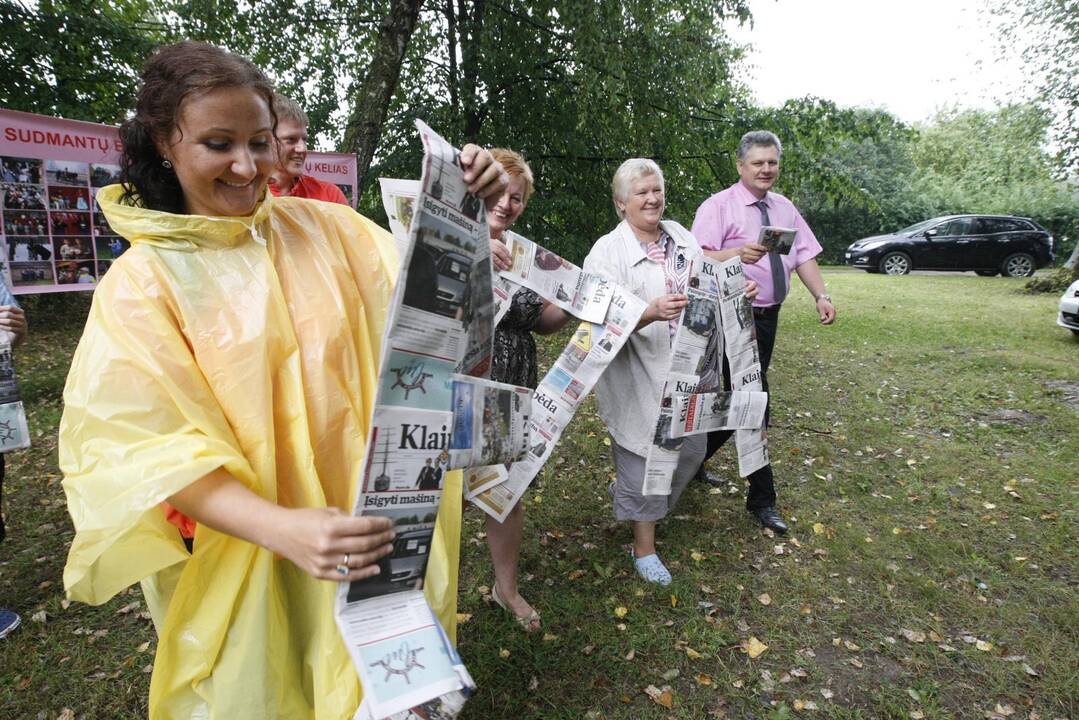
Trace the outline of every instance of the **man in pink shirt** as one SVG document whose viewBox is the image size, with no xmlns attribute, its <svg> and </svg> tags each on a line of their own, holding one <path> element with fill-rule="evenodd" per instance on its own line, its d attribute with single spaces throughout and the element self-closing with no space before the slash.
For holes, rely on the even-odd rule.
<svg viewBox="0 0 1079 720">
<path fill-rule="evenodd" d="M 706 255 L 722 261 L 738 256 L 742 261 L 746 278 L 757 282 L 759 290 L 753 304 L 764 391 L 769 391 L 767 376 L 777 331 L 779 311 L 790 287 L 790 275 L 793 270 L 814 298 L 822 325 L 831 325 L 835 319 L 835 310 L 815 258 L 823 250 L 797 209 L 787 198 L 771 190 L 779 176 L 782 145 L 771 131 L 750 131 L 741 138 L 737 154 L 738 182 L 706 200 L 697 210 L 692 231 Z M 746 507 L 764 526 L 781 534 L 788 528 L 776 509 L 776 493 L 771 465 L 749 474 L 749 488 Z M 787 255 L 771 253 L 757 241 L 764 225 L 796 229 L 793 247 Z M 730 438 L 734 431 L 709 432 L 706 461 Z M 699 477 L 712 485 L 722 485 L 723 481 L 707 473 L 702 465 Z M 725 381 L 729 386 L 729 371 L 724 362 Z M 765 426 L 770 415 L 766 411 Z"/>
</svg>

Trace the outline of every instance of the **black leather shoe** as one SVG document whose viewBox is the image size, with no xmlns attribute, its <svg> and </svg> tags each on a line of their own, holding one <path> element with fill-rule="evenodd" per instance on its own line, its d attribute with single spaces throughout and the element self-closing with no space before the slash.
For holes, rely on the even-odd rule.
<svg viewBox="0 0 1079 720">
<path fill-rule="evenodd" d="M 724 479 L 717 475 L 709 472 L 702 467 L 694 477 L 699 481 L 707 484 L 715 488 L 725 488 L 727 484 Z"/>
<path fill-rule="evenodd" d="M 768 528 L 779 534 L 785 534 L 788 529 L 787 525 L 778 513 L 774 506 L 767 507 L 748 511 L 752 514 L 759 520 L 763 527 Z"/>
</svg>

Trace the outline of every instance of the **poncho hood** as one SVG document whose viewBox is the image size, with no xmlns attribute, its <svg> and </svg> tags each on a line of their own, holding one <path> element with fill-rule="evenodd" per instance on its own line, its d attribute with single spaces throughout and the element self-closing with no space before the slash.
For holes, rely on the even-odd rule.
<svg viewBox="0 0 1079 720">
<path fill-rule="evenodd" d="M 237 246 L 253 239 L 266 244 L 258 229 L 268 217 L 274 198 L 266 189 L 251 215 L 236 217 L 177 214 L 143 208 L 121 202 L 123 187 L 119 183 L 100 188 L 96 196 L 97 203 L 112 229 L 135 245 L 143 243 L 180 251 L 193 251 L 198 248 L 221 248 Z"/>
</svg>

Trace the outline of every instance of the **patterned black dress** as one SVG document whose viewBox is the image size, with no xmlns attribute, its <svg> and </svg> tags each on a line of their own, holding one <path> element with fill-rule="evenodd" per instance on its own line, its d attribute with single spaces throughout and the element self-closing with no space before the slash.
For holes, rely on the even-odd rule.
<svg viewBox="0 0 1079 720">
<path fill-rule="evenodd" d="M 494 337 L 494 347 L 491 380 L 532 388 L 536 388 L 538 381 L 538 371 L 535 342 L 532 333 L 539 320 L 543 307 L 543 300 L 533 291 L 521 287 L 510 300 L 510 307 L 496 329 Z"/>
</svg>

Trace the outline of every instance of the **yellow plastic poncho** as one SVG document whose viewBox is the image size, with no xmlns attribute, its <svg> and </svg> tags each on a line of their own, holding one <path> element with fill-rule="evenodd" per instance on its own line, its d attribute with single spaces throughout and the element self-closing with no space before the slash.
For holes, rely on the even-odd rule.
<svg viewBox="0 0 1079 720">
<path fill-rule="evenodd" d="M 159 503 L 194 481 L 221 467 L 261 496 L 286 507 L 353 507 L 376 390 L 377 362 L 398 259 L 390 235 L 347 207 L 301 199 L 265 197 L 250 218 L 219 218 L 168 214 L 119 204 L 120 186 L 101 189 L 97 199 L 112 228 L 133 243 L 100 283 L 68 377 L 60 436 L 60 464 L 76 534 L 63 575 L 69 598 L 100 605 L 125 587 L 141 580 L 159 635 L 149 703 L 151 719 L 350 719 L 362 698 L 358 679 L 332 616 L 336 583 L 317 580 L 268 550 L 199 525 L 190 556 L 176 528 L 167 522 Z M 427 595 L 450 636 L 454 636 L 461 505 L 460 472 L 448 477 L 427 576 Z"/>
</svg>

